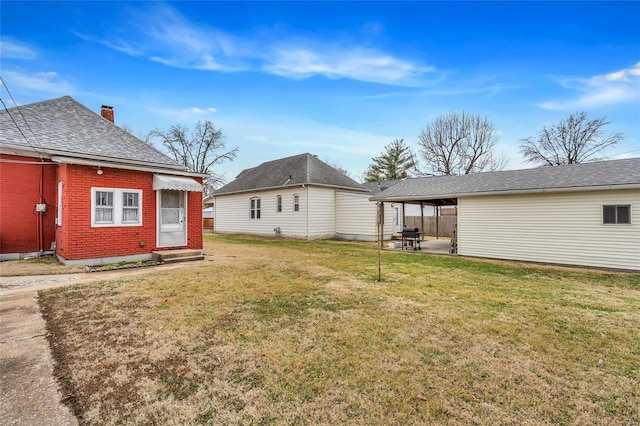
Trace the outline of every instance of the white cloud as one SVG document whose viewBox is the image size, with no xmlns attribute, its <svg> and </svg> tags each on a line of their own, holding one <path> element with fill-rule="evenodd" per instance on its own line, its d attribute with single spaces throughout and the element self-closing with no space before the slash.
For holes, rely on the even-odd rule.
<svg viewBox="0 0 640 426">
<path fill-rule="evenodd" d="M 304 78 L 314 75 L 322 75 L 329 78 L 345 78 L 362 81 L 404 86 L 420 85 L 420 79 L 426 73 L 436 71 L 431 67 L 420 66 L 371 49 L 358 48 L 344 49 L 328 46 L 322 46 L 315 48 L 294 46 L 279 46 L 263 68 L 269 72 L 286 77 L 297 78 Z"/>
<path fill-rule="evenodd" d="M 212 107 L 206 108 L 193 107 L 180 109 L 176 109 L 160 107 L 149 107 L 148 109 L 154 113 L 164 117 L 171 121 L 175 121 L 189 125 L 189 126 L 199 120 L 204 120 L 211 119 L 213 115 L 218 109 Z"/>
<path fill-rule="evenodd" d="M 243 169 L 256 166 L 262 162 L 306 152 L 316 155 L 320 158 L 335 161 L 356 175 L 366 169 L 372 157 L 377 156 L 394 137 L 374 132 L 343 127 L 287 115 L 270 114 L 258 116 L 223 116 L 215 120 L 216 126 L 222 129 L 229 146 L 239 146 L 239 156 L 237 160 L 225 166 L 228 176 L 235 176 Z"/>
<path fill-rule="evenodd" d="M 597 75 L 590 78 L 568 78 L 558 81 L 563 87 L 578 92 L 578 96 L 570 100 L 545 102 L 539 105 L 544 108 L 554 110 L 569 110 L 579 108 L 586 108 L 633 102 L 640 102 L 640 62 L 631 67 L 619 70 L 603 75 Z"/>
<path fill-rule="evenodd" d="M 229 72 L 248 71 L 265 72 L 288 78 L 301 79 L 319 75 L 329 78 L 343 78 L 399 86 L 421 86 L 425 74 L 433 72 L 433 68 L 372 48 L 350 44 L 345 46 L 330 45 L 317 40 L 298 38 L 293 34 L 285 34 L 266 31 L 256 32 L 240 37 L 221 30 L 192 23 L 168 5 L 145 6 L 144 20 L 134 15 L 130 26 L 111 33 L 108 38 L 99 42 L 113 49 L 133 56 L 144 55 L 151 60 L 171 67 Z M 113 33 L 123 34 L 120 40 L 113 40 Z M 282 44 L 281 39 L 297 40 Z"/>
<path fill-rule="evenodd" d="M 75 89 L 73 85 L 62 78 L 55 72 L 42 72 L 29 74 L 13 71 L 9 71 L 3 70 L 3 78 L 12 91 L 37 92 L 43 92 L 54 95 L 68 95 L 74 93 Z"/>
<path fill-rule="evenodd" d="M 30 60 L 35 59 L 38 55 L 38 51 L 32 47 L 28 45 L 18 42 L 10 40 L 0 40 L 0 55 L 2 58 L 13 59 L 23 59 Z"/>
</svg>

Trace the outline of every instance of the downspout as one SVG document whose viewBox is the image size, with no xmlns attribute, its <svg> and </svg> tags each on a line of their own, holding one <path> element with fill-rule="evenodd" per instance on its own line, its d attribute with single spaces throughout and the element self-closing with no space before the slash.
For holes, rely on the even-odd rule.
<svg viewBox="0 0 640 426">
<path fill-rule="evenodd" d="M 39 256 L 42 256 L 44 252 L 44 242 L 43 217 L 46 212 L 38 212 L 38 229 L 39 227 L 38 234 L 39 232 L 38 239 L 38 248 Z M 43 185 L 44 187 L 44 164 L 41 164 L 41 173 L 39 187 L 39 192 L 40 204 L 44 204 Z"/>
<path fill-rule="evenodd" d="M 306 202 L 305 209 L 306 221 L 305 219 L 306 233 L 306 237 L 308 241 L 310 239 L 309 232 L 309 204 L 310 206 L 309 199 L 309 189 L 307 185 L 303 184 L 302 183 L 302 188 L 306 189 L 305 190 L 305 200 Z"/>
</svg>

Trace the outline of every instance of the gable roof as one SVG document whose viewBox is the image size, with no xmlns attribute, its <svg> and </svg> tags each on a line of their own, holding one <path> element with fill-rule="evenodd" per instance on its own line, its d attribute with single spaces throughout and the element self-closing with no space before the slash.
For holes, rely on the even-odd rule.
<svg viewBox="0 0 640 426">
<path fill-rule="evenodd" d="M 417 178 L 404 180 L 377 195 L 369 198 L 376 201 L 429 200 L 470 196 L 546 192 L 564 192 L 590 190 L 640 188 L 640 158 L 626 159 L 518 170 L 490 172 L 462 175 Z"/>
<path fill-rule="evenodd" d="M 243 170 L 232 182 L 215 191 L 213 195 L 219 195 L 298 186 L 307 185 L 331 187 L 366 192 L 367 189 L 341 172 L 321 161 L 313 155 L 306 153 L 271 161 L 265 162 L 256 167 Z"/>
<path fill-rule="evenodd" d="M 0 111 L 0 144 L 5 146 L 30 150 L 44 151 L 47 155 L 63 155 L 78 158 L 85 158 L 107 160 L 119 162 L 134 162 L 173 168 L 184 169 L 172 159 L 89 109 L 69 96 L 35 103 Z"/>
</svg>

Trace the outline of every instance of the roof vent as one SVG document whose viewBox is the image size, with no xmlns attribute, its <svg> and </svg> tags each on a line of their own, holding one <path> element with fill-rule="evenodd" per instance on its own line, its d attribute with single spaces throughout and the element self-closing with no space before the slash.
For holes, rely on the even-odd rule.
<svg viewBox="0 0 640 426">
<path fill-rule="evenodd" d="M 114 123 L 114 115 L 113 108 L 112 106 L 102 105 L 101 108 L 101 116 L 107 120 L 113 123 Z"/>
</svg>

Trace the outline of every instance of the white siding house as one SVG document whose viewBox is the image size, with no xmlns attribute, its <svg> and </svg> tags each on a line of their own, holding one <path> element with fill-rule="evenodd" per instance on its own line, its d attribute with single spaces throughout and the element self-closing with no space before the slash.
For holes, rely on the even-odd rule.
<svg viewBox="0 0 640 426">
<path fill-rule="evenodd" d="M 531 169 L 412 179 L 400 182 L 370 199 L 386 203 L 403 201 L 429 203 L 436 205 L 456 203 L 458 208 L 457 246 L 459 255 L 640 271 L 640 158 L 627 159 Z"/>
<path fill-rule="evenodd" d="M 377 231 L 377 211 L 373 202 L 369 201 L 369 195 L 340 191 L 336 191 L 336 233 L 339 238 L 351 240 L 376 241 Z M 393 232 L 393 209 L 390 204 L 386 204 L 384 213 L 383 238 L 385 240 L 391 239 Z"/>
<path fill-rule="evenodd" d="M 551 263 L 568 264 L 621 269 L 640 269 L 640 194 L 640 190 L 620 190 L 566 193 L 542 194 L 536 196 L 533 204 L 529 195 L 490 196 L 459 198 L 458 251 L 461 255 Z M 632 205 L 631 224 L 603 224 L 603 205 Z"/>
<path fill-rule="evenodd" d="M 238 175 L 236 179 L 213 193 L 216 209 L 216 233 L 235 233 L 313 239 L 341 238 L 353 240 L 377 241 L 376 202 L 369 201 L 370 191 L 309 153 L 263 163 L 255 168 L 245 170 Z M 385 227 L 385 238 L 391 238 L 391 222 Z"/>
</svg>

